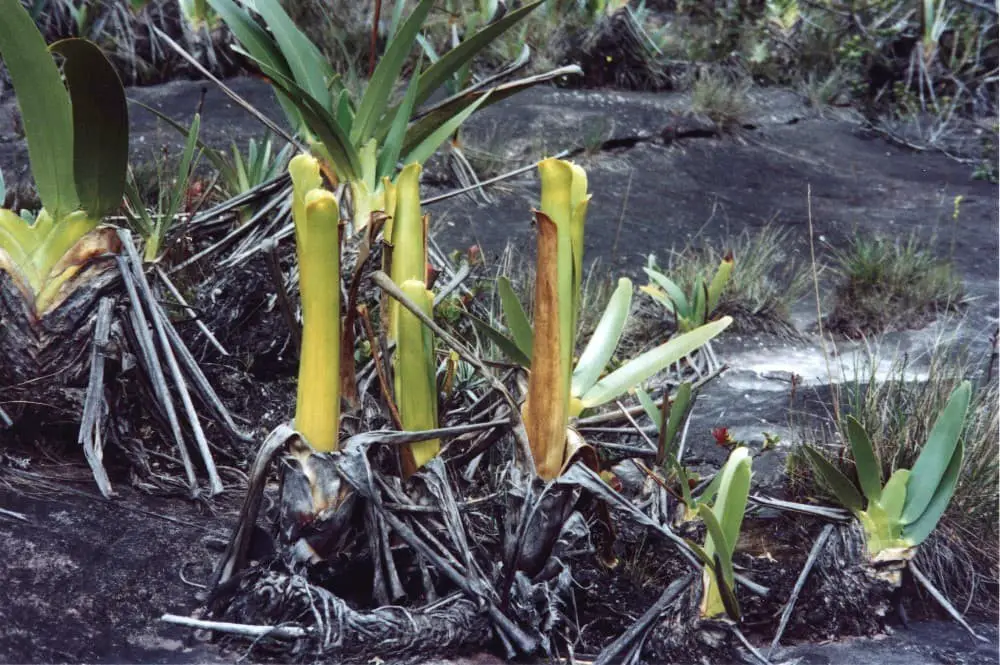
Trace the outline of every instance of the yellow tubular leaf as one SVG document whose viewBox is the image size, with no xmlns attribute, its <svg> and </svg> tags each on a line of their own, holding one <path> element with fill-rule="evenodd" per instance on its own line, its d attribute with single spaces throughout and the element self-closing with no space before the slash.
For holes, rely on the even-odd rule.
<svg viewBox="0 0 1000 665">
<path fill-rule="evenodd" d="M 295 219 L 302 305 L 303 325 L 295 422 L 296 427 L 314 449 L 323 452 L 335 451 L 338 445 L 340 400 L 340 295 L 339 216 L 337 198 L 329 191 L 316 188 L 302 195 L 302 213 Z M 296 197 L 302 194 L 296 188 Z M 298 184 L 293 174 L 293 184 Z"/>
<path fill-rule="evenodd" d="M 539 476 L 546 481 L 558 476 L 565 454 L 566 432 L 568 413 L 568 378 L 564 372 L 560 341 L 561 335 L 559 315 L 558 264 L 558 241 L 556 224 L 545 215 L 539 213 L 536 217 L 538 233 L 537 271 L 535 289 L 535 311 L 532 361 L 528 385 L 528 395 L 524 410 L 525 425 L 532 453 Z"/>
<path fill-rule="evenodd" d="M 394 318 L 396 327 L 395 336 L 397 344 L 395 358 L 394 388 L 398 410 L 403 427 L 409 431 L 433 429 L 438 426 L 437 415 L 438 400 L 435 377 L 434 341 L 431 331 L 412 313 L 395 302 L 396 311 Z M 437 455 L 440 449 L 440 441 L 436 439 L 401 446 L 401 458 L 404 475 L 406 478 Z M 422 280 L 408 280 L 401 285 L 401 290 L 428 315 L 432 316 L 433 298 Z"/>
<path fill-rule="evenodd" d="M 408 280 L 417 280 L 425 284 L 426 274 L 426 240 L 424 223 L 420 207 L 419 179 L 422 168 L 418 163 L 406 165 L 399 175 L 395 189 L 395 212 L 391 227 L 391 236 L 392 254 L 390 275 L 394 283 L 400 286 Z M 392 317 L 393 307 L 390 311 L 389 330 L 391 335 L 394 328 Z"/>
<path fill-rule="evenodd" d="M 541 183 L 541 212 L 553 222 L 556 230 L 557 252 L 552 258 L 557 266 L 557 302 L 553 305 L 558 313 L 560 337 L 561 381 L 558 385 L 561 393 L 566 393 L 559 398 L 568 403 L 572 365 L 572 356 L 575 345 L 575 321 L 576 315 L 574 304 L 579 300 L 575 290 L 573 244 L 573 199 L 574 165 L 567 161 L 549 158 L 538 164 Z"/>
<path fill-rule="evenodd" d="M 320 174 L 320 168 L 318 160 L 308 154 L 301 154 L 292 158 L 289 163 L 288 169 L 293 185 L 293 219 L 295 223 L 297 245 L 304 240 L 300 235 L 305 229 L 305 198 L 307 193 L 322 186 L 322 180 Z"/>
</svg>

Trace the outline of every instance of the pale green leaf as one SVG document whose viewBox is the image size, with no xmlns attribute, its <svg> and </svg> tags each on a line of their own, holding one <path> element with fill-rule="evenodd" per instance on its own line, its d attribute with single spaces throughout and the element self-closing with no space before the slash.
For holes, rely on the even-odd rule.
<svg viewBox="0 0 1000 665">
<path fill-rule="evenodd" d="M 582 397 L 583 407 L 589 408 L 603 404 L 627 392 L 655 374 L 699 348 L 719 334 L 732 323 L 732 318 L 727 316 L 676 337 L 661 345 L 633 359 L 599 381 Z"/>
<path fill-rule="evenodd" d="M 643 269 L 647 276 L 655 282 L 665 293 L 667 297 L 674 305 L 673 311 L 677 317 L 681 316 L 690 317 L 690 307 L 686 296 L 681 288 L 674 282 L 660 272 L 651 268 L 645 267 Z"/>
<path fill-rule="evenodd" d="M 954 494 L 960 474 L 963 461 L 964 445 L 960 442 L 953 452 L 952 458 L 933 495 L 928 503 L 924 512 L 914 520 L 904 525 L 902 534 L 905 539 L 914 545 L 918 545 L 926 539 L 934 529 L 946 510 Z"/>
<path fill-rule="evenodd" d="M 571 394 L 577 397 L 585 394 L 598 380 L 613 356 L 618 345 L 628 317 L 633 293 L 632 281 L 621 277 L 595 330 L 581 355 L 572 375 Z"/>
</svg>

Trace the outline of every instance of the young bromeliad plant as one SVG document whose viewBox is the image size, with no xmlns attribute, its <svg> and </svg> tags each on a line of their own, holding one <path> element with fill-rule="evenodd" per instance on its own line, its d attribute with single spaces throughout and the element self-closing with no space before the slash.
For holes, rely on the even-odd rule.
<svg viewBox="0 0 1000 665">
<path fill-rule="evenodd" d="M 710 508 L 704 501 L 697 504 L 698 514 L 706 526 L 706 536 L 703 548 L 690 541 L 686 541 L 703 563 L 703 591 L 700 609 L 702 618 L 713 619 L 725 615 L 736 622 L 740 619 L 740 612 L 735 593 L 735 577 L 733 558 L 749 495 L 752 462 L 748 448 L 740 446 L 732 451 L 726 463 L 717 475 L 718 483 L 715 493 L 715 499 Z"/>
<path fill-rule="evenodd" d="M 482 28 L 422 71 L 419 64 L 411 76 L 402 100 L 393 103 L 394 91 L 434 0 L 420 0 L 390 38 L 384 53 L 363 93 L 357 98 L 335 72 L 316 46 L 298 29 L 277 0 L 256 0 L 252 6 L 271 32 L 260 26 L 249 10 L 238 6 L 233 0 L 207 0 L 241 43 L 244 53 L 256 62 L 273 86 L 291 127 L 304 137 L 332 184 L 346 184 L 351 194 L 353 231 L 366 227 L 373 211 L 386 211 L 384 178 L 395 178 L 398 163 L 425 162 L 473 112 L 485 104 L 495 102 L 529 86 L 578 71 L 577 67 L 563 68 L 546 74 L 483 89 L 473 86 L 428 109 L 417 110 L 442 86 L 501 34 L 523 19 L 543 1 L 537 0 Z"/>
<path fill-rule="evenodd" d="M 118 252 L 119 243 L 113 228 L 101 226 L 101 219 L 121 206 L 128 152 L 128 123 L 124 89 L 114 69 L 97 46 L 83 39 L 66 39 L 48 47 L 19 0 L 0 0 L 0 53 L 13 82 L 22 116 L 32 172 L 43 208 L 30 220 L 10 210 L 0 209 L 0 272 L 8 276 L 24 304 L 7 313 L 0 312 L 6 322 L 0 331 L 1 366 L 23 379 L 35 376 L 67 372 L 66 358 L 52 351 L 67 338 L 49 331 L 59 329 L 59 306 L 72 301 L 75 321 L 83 321 L 98 303 L 100 286 L 109 279 L 114 263 L 102 259 Z M 20 339 L 38 338 L 41 343 L 28 345 L 1 342 L 16 338 L 19 323 L 33 328 Z M 53 59 L 53 54 L 62 58 L 62 74 Z M 73 348 L 73 357 L 81 358 L 77 348 Z"/>
<path fill-rule="evenodd" d="M 706 323 L 715 311 L 731 276 L 734 264 L 734 258 L 731 252 L 726 252 L 711 280 L 707 284 L 703 276 L 698 276 L 693 285 L 690 294 L 685 294 L 681 286 L 657 269 L 654 255 L 650 255 L 644 270 L 651 281 L 639 289 L 665 307 L 675 319 L 679 332 L 686 332 Z"/>
<path fill-rule="evenodd" d="M 903 563 L 913 557 L 916 547 L 930 535 L 946 510 L 953 495 L 961 472 L 964 445 L 961 436 L 971 397 L 971 385 L 965 380 L 953 392 L 934 424 L 922 451 L 911 469 L 897 468 L 883 485 L 882 467 L 867 433 L 854 417 L 847 417 L 847 436 L 857 472 L 858 486 L 840 471 L 818 451 L 808 445 L 803 447 L 811 466 L 839 503 L 852 512 L 862 525 L 871 563 Z M 898 567 L 890 567 L 888 579 L 896 584 L 899 580 Z"/>
</svg>

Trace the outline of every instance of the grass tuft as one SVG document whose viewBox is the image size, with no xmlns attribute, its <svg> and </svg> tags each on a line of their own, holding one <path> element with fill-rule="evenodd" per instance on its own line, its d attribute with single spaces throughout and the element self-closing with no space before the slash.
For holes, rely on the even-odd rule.
<svg viewBox="0 0 1000 665">
<path fill-rule="evenodd" d="M 689 246 L 679 252 L 671 253 L 663 272 L 687 293 L 691 293 L 698 277 L 710 279 L 728 249 L 732 250 L 735 260 L 732 274 L 713 316 L 730 315 L 734 320 L 731 330 L 746 333 L 766 333 L 789 337 L 797 336 L 796 330 L 790 320 L 791 307 L 806 293 L 810 284 L 810 275 L 807 265 L 797 259 L 794 251 L 789 251 L 791 231 L 769 224 L 755 233 L 747 230 L 720 243 L 695 247 Z M 642 296 L 644 302 L 657 308 L 655 317 L 641 317 L 641 322 L 662 327 L 665 312 L 661 306 Z"/>
<path fill-rule="evenodd" d="M 940 313 L 957 311 L 963 303 L 964 287 L 951 262 L 937 258 L 928 245 L 914 236 L 903 242 L 880 236 L 856 236 L 846 249 L 835 251 L 835 269 L 840 277 L 834 310 L 827 319 L 826 327 L 853 338 L 887 331 L 920 327 Z"/>
<path fill-rule="evenodd" d="M 734 79 L 721 73 L 708 72 L 700 75 L 693 85 L 691 92 L 691 111 L 696 114 L 705 115 L 718 125 L 720 129 L 731 130 L 742 124 L 747 112 L 749 103 L 748 96 L 749 86 L 747 82 Z"/>
</svg>

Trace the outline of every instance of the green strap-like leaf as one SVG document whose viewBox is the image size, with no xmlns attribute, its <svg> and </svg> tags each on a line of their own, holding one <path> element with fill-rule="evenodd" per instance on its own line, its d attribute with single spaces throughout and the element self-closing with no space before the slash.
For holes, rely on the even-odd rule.
<svg viewBox="0 0 1000 665">
<path fill-rule="evenodd" d="M 428 136 L 461 111 L 476 103 L 481 102 L 488 106 L 499 102 L 523 90 L 539 84 L 546 83 L 563 76 L 582 73 L 577 66 L 568 66 L 540 74 L 515 80 L 483 90 L 477 89 L 464 91 L 421 114 L 419 119 L 410 124 L 402 152 L 406 155 L 415 146 L 425 141 Z M 488 99 L 482 102 L 484 96 Z"/>
<path fill-rule="evenodd" d="M 529 364 L 532 356 L 533 330 L 526 313 L 517 296 L 509 280 L 505 277 L 499 277 L 497 281 L 497 290 L 500 298 L 505 320 L 510 331 L 514 342 Z"/>
<path fill-rule="evenodd" d="M 908 469 L 897 469 L 891 476 L 882 491 L 878 503 L 891 523 L 895 524 L 900 521 L 905 501 L 906 489 L 909 473 Z M 869 504 L 869 511 L 872 505 Z"/>
<path fill-rule="evenodd" d="M 833 493 L 836 499 L 846 508 L 855 513 L 859 513 L 864 510 L 864 500 L 853 483 L 821 454 L 810 446 L 803 444 L 802 449 L 808 458 L 814 470 Z"/>
<path fill-rule="evenodd" d="M 926 539 L 934 529 L 946 510 L 954 494 L 960 474 L 964 455 L 964 445 L 960 442 L 956 448 L 949 464 L 924 512 L 913 521 L 904 525 L 902 533 L 902 537 L 914 545 L 918 545 Z"/>
<path fill-rule="evenodd" d="M 581 355 L 572 375 L 571 394 L 575 396 L 582 396 L 595 384 L 608 365 L 619 343 L 629 312 L 633 291 L 632 282 L 626 278 L 621 278 L 594 332 Z"/>
<path fill-rule="evenodd" d="M 487 323 L 468 313 L 465 314 L 472 322 L 475 328 L 487 337 L 512 361 L 525 368 L 529 367 L 531 363 L 531 359 L 524 354 L 513 340 L 507 337 L 501 332 Z"/>
<path fill-rule="evenodd" d="M 403 149 L 404 163 L 410 163 L 414 162 L 423 163 L 433 155 L 444 142 L 448 140 L 469 116 L 490 99 L 491 95 L 487 94 L 474 102 L 442 125 L 413 148 L 408 151 L 405 142 Z M 408 132 L 407 137 L 407 142 L 410 136 Z"/>
<path fill-rule="evenodd" d="M 719 594 L 728 617 L 734 621 L 739 621 L 741 615 L 734 588 L 734 582 L 732 572 L 729 579 L 725 577 L 726 568 L 725 563 L 719 553 L 716 553 L 714 557 L 714 564 L 713 569 L 718 587 Z"/>
<path fill-rule="evenodd" d="M 734 265 L 734 261 L 731 251 L 722 260 L 708 288 L 708 305 L 707 310 L 709 317 L 714 312 L 729 281 Z"/>
<path fill-rule="evenodd" d="M 683 382 L 678 388 L 669 412 L 669 416 L 662 440 L 662 455 L 673 457 L 677 448 L 677 436 L 684 421 L 689 413 L 692 401 L 692 386 L 690 382 Z"/>
<path fill-rule="evenodd" d="M 678 318 L 682 316 L 689 318 L 691 312 L 688 300 L 683 291 L 677 284 L 658 271 L 645 267 L 643 269 L 647 276 L 663 289 L 667 296 L 674 305 L 674 313 Z"/>
<path fill-rule="evenodd" d="M 536 0 L 504 16 L 501 20 L 493 22 L 464 40 L 459 45 L 442 55 L 421 77 L 417 105 L 423 104 L 434 92 L 480 52 L 491 44 L 501 35 L 526 17 L 529 13 L 542 4 L 546 0 Z"/>
<path fill-rule="evenodd" d="M 909 524 L 915 522 L 926 511 L 954 457 L 954 453 L 963 428 L 971 397 L 971 384 L 964 380 L 952 393 L 946 405 L 934 423 L 926 444 L 911 470 L 903 513 L 903 522 Z"/>
<path fill-rule="evenodd" d="M 880 465 L 869 437 L 863 426 L 852 416 L 847 417 L 847 433 L 855 463 L 859 482 L 864 493 L 869 501 L 879 501 L 882 493 L 882 475 Z"/>
<path fill-rule="evenodd" d="M 654 424 L 658 431 L 663 427 L 663 416 L 661 411 L 647 391 L 642 388 L 636 388 L 636 394 L 638 399 L 646 414 Z"/>
<path fill-rule="evenodd" d="M 383 177 L 394 177 L 410 117 L 414 108 L 417 90 L 417 75 L 415 74 L 409 84 L 402 103 L 398 108 L 392 121 L 390 129 L 383 143 L 378 159 L 378 164 L 376 172 L 376 182 L 380 182 Z M 417 70 L 418 73 L 421 65 L 418 63 Z"/>
<path fill-rule="evenodd" d="M 108 59 L 96 45 L 86 40 L 73 38 L 60 41 L 51 46 L 50 50 L 64 57 L 63 71 L 71 97 L 73 124 L 73 157 L 75 186 L 83 208 L 90 216 L 99 219 L 116 211 L 121 206 L 129 148 L 129 131 L 127 106 L 121 81 Z"/>
<path fill-rule="evenodd" d="M 213 9 L 222 19 L 235 36 L 247 53 L 257 62 L 266 64 L 274 71 L 280 72 L 287 78 L 293 77 L 288 64 L 274 40 L 250 15 L 231 0 L 207 0 Z M 303 120 L 297 108 L 283 92 L 276 90 L 276 95 L 289 123 L 294 131 L 300 131 Z"/>
<path fill-rule="evenodd" d="M 623 394 L 648 378 L 699 348 L 719 334 L 732 323 L 732 318 L 727 316 L 676 337 L 661 345 L 633 359 L 615 371 L 598 381 L 582 398 L 584 408 L 589 408 L 603 404 Z"/>
<path fill-rule="evenodd" d="M 55 220 L 79 207 L 79 199 L 75 184 L 73 161 L 74 148 L 71 102 L 55 63 L 40 33 L 19 0 L 0 0 L 0 55 L 11 77 L 20 109 L 29 152 L 32 173 L 43 206 Z"/>
<path fill-rule="evenodd" d="M 254 7 L 264 20 L 271 31 L 296 83 L 325 109 L 329 110 L 331 97 L 328 83 L 335 77 L 330 65 L 317 48 L 295 24 L 281 6 L 278 0 L 255 0 Z"/>
<path fill-rule="evenodd" d="M 307 128 L 323 145 L 329 153 L 338 176 L 347 180 L 352 180 L 360 176 L 362 170 L 358 151 L 350 142 L 347 136 L 330 112 L 309 95 L 293 81 L 259 62 L 263 72 L 271 78 L 273 84 L 290 98 L 294 100 Z"/>
<path fill-rule="evenodd" d="M 734 545 L 727 541 L 725 532 L 716 515 L 710 507 L 701 503 L 698 507 L 698 514 L 706 525 L 707 533 L 705 548 L 706 554 L 711 557 L 718 552 L 724 556 L 731 553 Z"/>
<path fill-rule="evenodd" d="M 733 450 L 721 472 L 722 476 L 712 511 L 719 521 L 729 548 L 726 552 L 727 562 L 731 566 L 731 557 L 735 547 L 743 520 L 750 487 L 751 475 L 751 460 L 747 447 L 738 447 Z"/>
<path fill-rule="evenodd" d="M 398 32 L 391 40 L 386 51 L 375 69 L 359 105 L 349 137 L 356 146 L 363 143 L 373 136 L 380 119 L 387 109 L 391 94 L 416 39 L 435 0 L 421 0 L 413 10 Z"/>
</svg>

